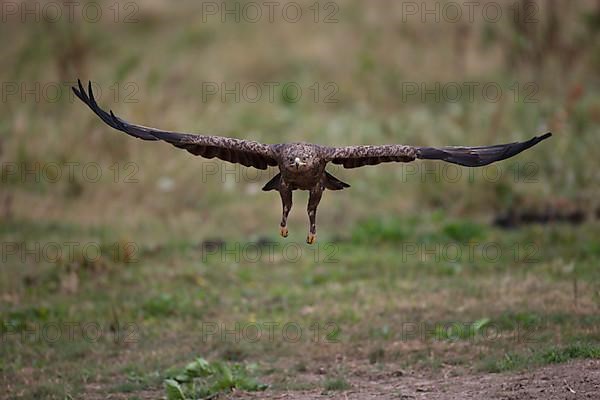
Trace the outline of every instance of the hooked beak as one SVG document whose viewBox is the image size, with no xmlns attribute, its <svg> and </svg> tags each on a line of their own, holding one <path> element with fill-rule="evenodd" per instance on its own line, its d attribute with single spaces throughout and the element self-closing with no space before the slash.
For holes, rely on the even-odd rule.
<svg viewBox="0 0 600 400">
<path fill-rule="evenodd" d="M 303 166 L 307 164 L 302 162 L 301 161 L 299 157 L 298 157 L 296 157 L 294 161 L 296 167 Z"/>
</svg>

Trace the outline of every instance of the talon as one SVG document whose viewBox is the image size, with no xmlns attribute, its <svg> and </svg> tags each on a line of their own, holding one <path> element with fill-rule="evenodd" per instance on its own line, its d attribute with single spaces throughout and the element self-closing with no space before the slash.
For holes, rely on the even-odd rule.
<svg viewBox="0 0 600 400">
<path fill-rule="evenodd" d="M 288 237 L 288 231 L 287 227 L 280 227 L 280 235 L 285 238 Z"/>
<path fill-rule="evenodd" d="M 316 234 L 312 234 L 312 233 L 308 235 L 306 241 L 309 244 L 314 244 L 316 240 Z"/>
</svg>

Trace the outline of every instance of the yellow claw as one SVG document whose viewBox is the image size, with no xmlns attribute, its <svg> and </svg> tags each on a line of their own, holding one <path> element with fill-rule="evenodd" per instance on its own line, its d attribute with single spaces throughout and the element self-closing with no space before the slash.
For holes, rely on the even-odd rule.
<svg viewBox="0 0 600 400">
<path fill-rule="evenodd" d="M 314 234 L 309 234 L 307 237 L 306 242 L 309 244 L 314 244 L 316 241 L 316 235 Z"/>
<path fill-rule="evenodd" d="M 288 231 L 287 227 L 280 227 L 280 235 L 285 238 L 288 237 Z"/>
</svg>

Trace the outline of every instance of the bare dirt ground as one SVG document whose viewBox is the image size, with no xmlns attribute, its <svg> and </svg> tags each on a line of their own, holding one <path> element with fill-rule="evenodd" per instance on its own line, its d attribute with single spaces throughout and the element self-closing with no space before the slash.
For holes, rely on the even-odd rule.
<svg viewBox="0 0 600 400">
<path fill-rule="evenodd" d="M 433 379 L 422 376 L 395 374 L 376 376 L 356 376 L 348 381 L 353 385 L 351 390 L 338 392 L 304 391 L 248 393 L 236 393 L 228 397 L 238 399 L 306 399 L 323 398 L 346 399 L 419 399 L 437 400 L 494 399 L 511 400 L 596 399 L 600 398 L 600 360 L 584 360 L 548 366 L 532 371 L 508 374 L 482 374 Z"/>
</svg>

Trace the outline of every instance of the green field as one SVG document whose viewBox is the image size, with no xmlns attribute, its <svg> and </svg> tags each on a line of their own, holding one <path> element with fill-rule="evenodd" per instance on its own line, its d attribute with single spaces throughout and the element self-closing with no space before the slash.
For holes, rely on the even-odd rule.
<svg viewBox="0 0 600 400">
<path fill-rule="evenodd" d="M 194 380 L 197 396 L 226 395 L 304 398 L 362 392 L 369 381 L 382 384 L 401 376 L 443 377 L 522 373 L 576 359 L 600 359 L 600 241 L 597 144 L 600 133 L 600 42 L 597 38 L 600 12 L 594 2 L 559 3 L 555 22 L 548 4 L 539 4 L 529 33 L 509 18 L 512 3 L 503 5 L 506 18 L 490 24 L 477 15 L 473 23 L 421 23 L 418 17 L 403 15 L 402 2 L 322 2 L 316 16 L 313 2 L 299 2 L 305 16 L 292 23 L 276 12 L 273 21 L 221 20 L 220 15 L 207 14 L 202 2 L 121 3 L 118 16 L 110 3 L 94 3 L 104 12 L 96 23 L 80 16 L 52 21 L 4 13 L 0 31 L 6 39 L 1 47 L 0 181 L 0 398 L 96 399 L 177 398 L 174 379 L 188 395 Z M 480 170 L 440 163 L 394 164 L 350 170 L 332 166 L 331 173 L 353 186 L 345 191 L 325 193 L 318 215 L 318 243 L 307 246 L 306 193 L 295 193 L 287 240 L 279 237 L 280 199 L 276 193 L 259 191 L 275 171 L 256 171 L 195 157 L 165 144 L 138 141 L 108 128 L 72 96 L 68 87 L 78 79 L 93 80 L 100 104 L 128 120 L 165 129 L 224 135 L 273 143 L 304 141 L 330 145 L 402 143 L 424 146 L 473 145 L 513 142 L 552 130 L 553 138 L 516 157 Z M 483 87 L 502 90 L 500 96 L 481 91 Z M 497 222 L 511 214 L 510 228 Z"/>
</svg>

